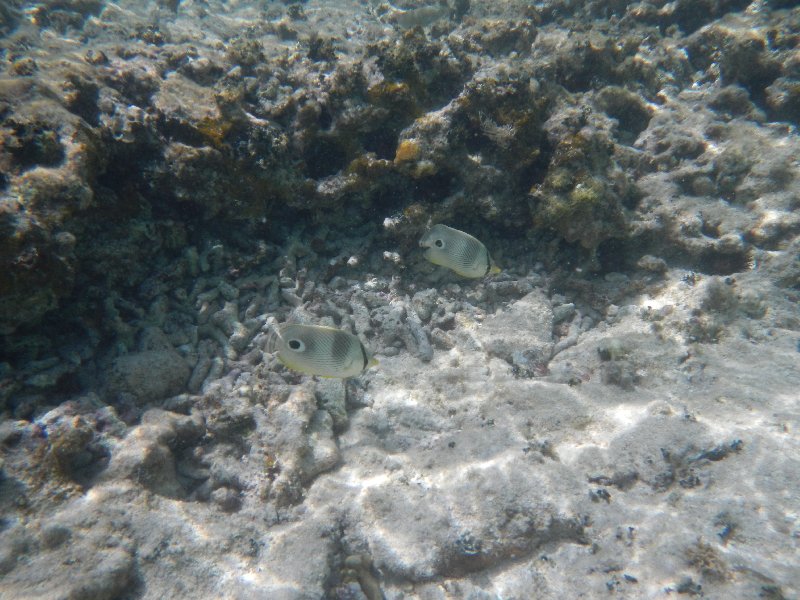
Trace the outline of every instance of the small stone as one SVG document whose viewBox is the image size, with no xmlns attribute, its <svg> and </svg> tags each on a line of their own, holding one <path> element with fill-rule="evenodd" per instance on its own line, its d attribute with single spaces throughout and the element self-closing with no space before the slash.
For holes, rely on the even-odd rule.
<svg viewBox="0 0 800 600">
<path fill-rule="evenodd" d="M 24 76 L 29 76 L 34 74 L 38 67 L 35 61 L 29 57 L 23 57 L 25 58 L 20 58 L 14 61 L 11 66 L 11 72 L 17 75 Z"/>
<path fill-rule="evenodd" d="M 239 297 L 239 290 L 232 285 L 226 282 L 222 281 L 218 284 L 218 288 L 221 294 L 227 301 L 231 301 Z"/>
<path fill-rule="evenodd" d="M 80 577 L 71 577 L 70 580 L 74 581 L 62 597 L 86 600 L 99 600 L 117 597 L 127 588 L 134 573 L 134 560 L 131 554 L 120 548 L 109 548 L 104 550 L 95 557 L 91 557 L 86 563 L 96 565 L 90 571 L 80 573 Z"/>
<path fill-rule="evenodd" d="M 630 353 L 630 349 L 621 339 L 612 337 L 602 340 L 598 345 L 598 353 L 602 361 L 614 361 L 625 357 Z"/>
<path fill-rule="evenodd" d="M 554 325 L 561 323 L 568 320 L 571 320 L 576 311 L 574 303 L 566 303 L 555 307 L 553 310 L 553 321 Z"/>
<path fill-rule="evenodd" d="M 18 420 L 16 421 L 8 420 L 0 423 L 0 445 L 7 447 L 13 446 L 21 440 L 28 429 L 29 423 L 24 420 Z"/>
<path fill-rule="evenodd" d="M 60 546 L 72 536 L 71 530 L 66 526 L 59 524 L 54 524 L 44 528 L 41 533 L 41 541 L 44 548 L 49 549 L 53 549 Z"/>
<path fill-rule="evenodd" d="M 140 404 L 161 399 L 182 393 L 190 376 L 190 368 L 181 356 L 175 350 L 151 350 L 119 356 L 114 362 L 107 383 L 111 394 L 123 392 L 132 393 Z"/>
<path fill-rule="evenodd" d="M 324 378 L 316 382 L 316 393 L 318 405 L 329 413 L 333 420 L 333 426 L 335 431 L 341 431 L 347 426 L 348 420 L 348 416 L 346 410 L 346 389 L 345 385 L 341 380 L 328 378 Z"/>
<path fill-rule="evenodd" d="M 667 271 L 667 264 L 663 259 L 650 255 L 643 255 L 637 263 L 638 268 L 655 273 L 663 273 Z"/>
<path fill-rule="evenodd" d="M 212 492 L 211 496 L 211 500 L 221 508 L 225 512 L 229 513 L 238 511 L 241 507 L 241 500 L 238 492 L 226 487 L 220 487 Z"/>
<path fill-rule="evenodd" d="M 108 63 L 108 58 L 104 52 L 90 49 L 85 53 L 84 59 L 90 64 L 95 65 L 99 65 Z"/>
</svg>

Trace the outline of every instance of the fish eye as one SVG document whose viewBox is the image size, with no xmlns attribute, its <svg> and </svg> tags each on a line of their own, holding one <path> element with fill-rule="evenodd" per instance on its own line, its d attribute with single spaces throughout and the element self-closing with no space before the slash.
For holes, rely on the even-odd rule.
<svg viewBox="0 0 800 600">
<path fill-rule="evenodd" d="M 443 248 L 444 246 L 444 241 L 440 239 L 436 239 L 434 243 L 437 248 Z"/>
<path fill-rule="evenodd" d="M 301 352 L 306 348 L 303 342 L 297 339 L 292 339 L 288 341 L 287 345 L 291 350 Z"/>
</svg>

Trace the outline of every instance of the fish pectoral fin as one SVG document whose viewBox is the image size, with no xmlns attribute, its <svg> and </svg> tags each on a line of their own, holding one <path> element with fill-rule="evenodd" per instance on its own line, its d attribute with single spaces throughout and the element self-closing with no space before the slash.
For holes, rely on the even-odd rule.
<svg viewBox="0 0 800 600">
<path fill-rule="evenodd" d="M 279 355 L 278 354 L 277 358 L 280 363 L 284 366 L 289 369 L 305 375 L 313 376 L 317 374 L 307 367 L 298 365 L 290 361 L 288 361 Z"/>
<path fill-rule="evenodd" d="M 449 267 L 442 259 L 435 256 L 430 256 L 426 255 L 425 258 L 430 262 L 435 265 L 449 268 Z"/>
</svg>

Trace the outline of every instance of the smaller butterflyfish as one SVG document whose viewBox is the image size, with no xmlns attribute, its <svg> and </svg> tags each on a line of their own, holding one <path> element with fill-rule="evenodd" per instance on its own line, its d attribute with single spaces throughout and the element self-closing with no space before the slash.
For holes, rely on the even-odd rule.
<svg viewBox="0 0 800 600">
<path fill-rule="evenodd" d="M 448 268 L 460 275 L 469 278 L 479 278 L 491 274 L 496 274 L 501 271 L 494 263 L 483 243 L 468 233 L 440 224 L 436 224 L 420 239 L 419 246 L 426 248 L 424 254 L 425 258 L 434 264 Z"/>
<path fill-rule="evenodd" d="M 306 374 L 337 378 L 346 378 L 358 375 L 368 367 L 377 364 L 358 337 L 350 333 L 334 328 L 322 326 L 297 324 L 284 324 L 271 331 L 266 348 L 267 352 L 276 354 L 281 363 L 289 368 Z"/>
</svg>

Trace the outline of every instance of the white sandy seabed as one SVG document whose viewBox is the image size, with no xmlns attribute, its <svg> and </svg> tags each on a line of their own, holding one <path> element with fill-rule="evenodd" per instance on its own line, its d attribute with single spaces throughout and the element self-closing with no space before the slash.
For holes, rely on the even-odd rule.
<svg viewBox="0 0 800 600">
<path fill-rule="evenodd" d="M 533 378 L 515 377 L 511 364 L 525 351 L 553 352 L 551 301 L 537 288 L 491 315 L 459 313 L 428 364 L 402 351 L 345 386 L 341 381 L 304 379 L 280 400 L 270 396 L 267 385 L 246 373 L 231 373 L 204 396 L 172 401 L 172 411 L 153 409 L 113 447 L 111 463 L 88 492 L 8 535 L 12 548 L 28 542 L 27 555 L 3 579 L 4 598 L 180 598 L 378 598 L 377 585 L 386 598 L 536 598 L 599 597 L 610 592 L 627 598 L 664 597 L 680 593 L 722 598 L 793 597 L 800 584 L 797 557 L 800 522 L 797 389 L 800 385 L 796 333 L 768 324 L 785 318 L 794 307 L 777 299 L 757 320 L 728 305 L 725 333 L 717 343 L 687 343 L 681 333 L 692 308 L 709 296 L 709 285 L 731 286 L 714 278 L 698 283 L 670 273 L 660 295 L 610 309 L 607 318 L 581 333 L 586 318 L 573 314 L 574 338 Z M 216 489 L 207 503 L 178 489 L 190 469 L 202 434 Z"/>
</svg>

